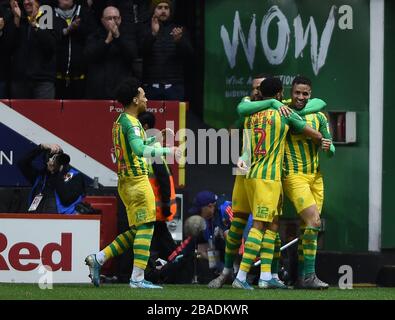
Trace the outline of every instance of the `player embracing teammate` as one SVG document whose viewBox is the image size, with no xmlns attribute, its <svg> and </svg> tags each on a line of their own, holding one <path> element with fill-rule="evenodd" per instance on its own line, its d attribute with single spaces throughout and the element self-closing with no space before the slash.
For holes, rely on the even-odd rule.
<svg viewBox="0 0 395 320">
<path fill-rule="evenodd" d="M 319 215 L 321 211 L 323 200 L 323 181 L 319 169 L 318 153 L 320 146 L 329 155 L 333 155 L 334 151 L 326 117 L 320 110 L 326 103 L 318 99 L 307 107 L 311 93 L 311 82 L 305 77 L 296 77 L 292 85 L 292 98 L 291 107 L 293 112 L 286 116 L 281 116 L 279 109 L 283 91 L 281 81 L 276 78 L 265 79 L 260 86 L 263 101 L 251 102 L 246 98 L 238 107 L 239 115 L 246 116 L 245 127 L 249 133 L 243 143 L 249 152 L 244 152 L 237 166 L 248 169 L 244 182 L 245 206 L 249 206 L 253 215 L 254 223 L 247 239 L 240 269 L 232 287 L 247 289 L 254 289 L 246 280 L 246 276 L 255 257 L 260 253 L 261 261 L 260 288 L 286 288 L 277 278 L 273 277 L 272 263 L 275 250 L 278 260 L 279 245 L 278 240 L 278 216 L 281 212 L 282 186 L 281 179 L 283 179 L 285 193 L 293 203 L 303 221 L 299 250 L 299 277 L 296 287 L 307 289 L 323 289 L 329 286 L 318 279 L 315 273 L 315 259 L 317 248 L 317 238 L 320 225 Z M 229 275 L 224 273 L 208 285 L 213 288 L 221 287 Z M 226 246 L 236 247 L 239 243 L 230 238 Z"/>
</svg>

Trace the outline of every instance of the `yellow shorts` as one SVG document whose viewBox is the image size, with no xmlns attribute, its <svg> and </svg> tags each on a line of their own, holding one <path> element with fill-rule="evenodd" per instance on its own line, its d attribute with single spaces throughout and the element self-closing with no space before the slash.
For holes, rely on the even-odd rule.
<svg viewBox="0 0 395 320">
<path fill-rule="evenodd" d="M 156 216 L 155 197 L 151 186 L 149 182 L 148 176 L 144 175 L 145 176 L 129 177 L 125 177 L 119 178 L 118 187 L 118 191 L 121 199 L 125 205 L 128 218 L 129 226 L 138 226 L 150 222 L 156 221 Z"/>
<path fill-rule="evenodd" d="M 260 179 L 245 179 L 245 188 L 252 211 L 253 219 L 259 221 L 268 222 L 272 222 L 275 216 L 280 215 L 279 208 L 279 204 L 282 193 L 282 186 L 281 181 L 277 181 Z"/>
<path fill-rule="evenodd" d="M 289 175 L 283 179 L 283 183 L 284 191 L 286 195 L 294 205 L 296 210 L 298 214 L 302 212 L 305 209 L 313 205 L 317 205 L 319 213 L 321 213 L 324 197 L 324 188 L 322 175 L 319 173 L 314 174 L 293 174 Z"/>
<path fill-rule="evenodd" d="M 233 191 L 232 196 L 232 211 L 235 213 L 250 213 L 251 211 L 247 195 L 245 188 L 245 179 L 246 181 L 245 175 L 236 175 Z"/>
</svg>

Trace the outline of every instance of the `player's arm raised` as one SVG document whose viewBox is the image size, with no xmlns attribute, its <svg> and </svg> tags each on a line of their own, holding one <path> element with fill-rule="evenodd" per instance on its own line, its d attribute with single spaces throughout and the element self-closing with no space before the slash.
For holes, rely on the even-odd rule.
<svg viewBox="0 0 395 320">
<path fill-rule="evenodd" d="M 283 103 L 275 99 L 269 99 L 258 101 L 251 101 L 249 97 L 244 97 L 237 107 L 237 111 L 239 115 L 244 117 L 269 108 L 275 108 L 277 109 L 284 105 L 283 104 Z"/>
<path fill-rule="evenodd" d="M 318 98 L 312 98 L 314 99 L 309 99 L 306 105 L 302 110 L 296 112 L 301 116 L 303 116 L 305 115 L 319 112 L 323 110 L 326 106 L 327 105 L 326 102 Z"/>
<path fill-rule="evenodd" d="M 137 156 L 144 157 L 154 157 L 167 155 L 172 153 L 172 149 L 171 148 L 163 147 L 159 147 L 149 146 L 145 144 L 139 133 L 140 128 L 131 126 L 128 130 L 127 133 L 129 144 L 132 150 Z"/>
<path fill-rule="evenodd" d="M 323 137 L 321 133 L 307 125 L 305 121 L 298 115 L 296 113 L 292 113 L 289 118 L 286 118 L 288 123 L 296 132 L 297 133 L 302 133 L 306 136 L 310 137 L 316 144 L 321 144 L 321 140 Z"/>
<path fill-rule="evenodd" d="M 334 156 L 335 152 L 335 147 L 332 142 L 332 137 L 329 129 L 328 116 L 321 112 L 319 114 L 318 112 L 318 117 L 320 125 L 319 126 L 319 131 L 323 134 L 322 149 L 327 152 L 326 153 L 329 158 Z"/>
</svg>

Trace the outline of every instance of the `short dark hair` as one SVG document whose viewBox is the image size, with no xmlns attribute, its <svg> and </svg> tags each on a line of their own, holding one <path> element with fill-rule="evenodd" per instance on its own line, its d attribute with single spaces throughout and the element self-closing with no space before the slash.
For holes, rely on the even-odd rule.
<svg viewBox="0 0 395 320">
<path fill-rule="evenodd" d="M 149 129 L 151 129 L 155 127 L 155 123 L 156 121 L 155 117 L 153 113 L 148 111 L 146 111 L 139 113 L 138 118 L 138 119 L 143 127 L 146 123 L 147 124 Z"/>
<path fill-rule="evenodd" d="M 260 90 L 263 97 L 273 97 L 283 89 L 283 87 L 282 83 L 280 79 L 275 77 L 269 77 L 267 78 L 261 82 L 260 86 Z"/>
<path fill-rule="evenodd" d="M 138 87 L 139 89 L 140 85 L 139 81 L 135 78 L 129 78 L 125 80 L 118 86 L 117 91 L 117 100 L 125 107 L 129 106 L 132 102 L 134 98 L 138 96 L 139 94 Z"/>
<path fill-rule="evenodd" d="M 308 77 L 300 75 L 297 75 L 292 82 L 292 87 L 294 87 L 294 85 L 301 84 L 307 85 L 311 87 L 310 88 L 312 87 L 312 83 L 310 79 Z"/>
<path fill-rule="evenodd" d="M 60 153 L 56 158 L 56 163 L 57 161 L 58 165 L 67 165 L 69 164 L 71 159 L 69 155 L 64 153 Z"/>
</svg>

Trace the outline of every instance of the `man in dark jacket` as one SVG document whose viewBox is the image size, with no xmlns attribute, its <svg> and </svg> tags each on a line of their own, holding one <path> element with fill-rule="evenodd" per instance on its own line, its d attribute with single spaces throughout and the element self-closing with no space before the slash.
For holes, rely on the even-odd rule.
<svg viewBox="0 0 395 320">
<path fill-rule="evenodd" d="M 101 21 L 103 25 L 97 31 L 88 38 L 85 54 L 86 58 L 89 62 L 87 80 L 86 98 L 91 99 L 115 99 L 117 87 L 127 78 L 133 76 L 132 63 L 137 56 L 137 48 L 134 33 L 131 29 L 131 23 L 126 27 L 122 27 L 122 20 L 118 9 L 114 7 L 110 6 L 104 9 Z"/>
<path fill-rule="evenodd" d="M 47 19 L 46 13 L 40 11 L 40 2 L 37 0 L 25 0 L 23 3 L 23 11 L 19 6 L 17 0 L 11 0 L 10 4 L 13 17 L 12 39 L 14 40 L 11 94 L 12 98 L 23 99 L 55 99 L 56 53 L 56 42 L 60 34 L 58 21 L 55 16 L 52 20 L 52 26 L 43 24 Z"/>
<path fill-rule="evenodd" d="M 192 56 L 193 52 L 192 46 L 189 37 L 184 28 L 172 22 L 171 17 L 172 4 L 171 0 L 153 0 L 152 5 L 153 15 L 149 25 L 144 28 L 142 44 L 143 68 L 143 77 L 144 89 L 149 100 L 184 100 L 184 63 L 187 58 Z"/>
<path fill-rule="evenodd" d="M 8 0 L 7 2 L 0 0 L 0 54 L 0 98 L 8 98 L 8 84 L 10 72 L 9 70 L 11 51 L 11 40 L 9 32 L 10 24 L 12 23 L 10 10 L 8 8 Z"/>
<path fill-rule="evenodd" d="M 85 42 L 89 32 L 94 25 L 93 18 L 90 13 L 85 7 L 76 4 L 74 0 L 58 0 L 58 5 L 55 9 L 55 13 L 59 20 L 61 32 L 61 36 L 60 40 L 57 44 L 57 53 L 56 58 L 57 62 L 56 85 L 56 99 L 82 99 L 85 97 L 86 63 L 86 59 L 84 59 L 84 50 Z"/>
<path fill-rule="evenodd" d="M 82 174 L 69 166 L 70 157 L 62 151 L 59 145 L 53 144 L 41 144 L 35 148 L 22 159 L 18 161 L 18 165 L 22 173 L 25 177 L 33 186 L 28 200 L 29 212 L 71 214 L 76 213 L 75 207 L 82 199 L 85 193 L 85 186 Z M 45 168 L 37 169 L 33 164 L 34 160 L 41 155 L 45 157 Z"/>
</svg>

